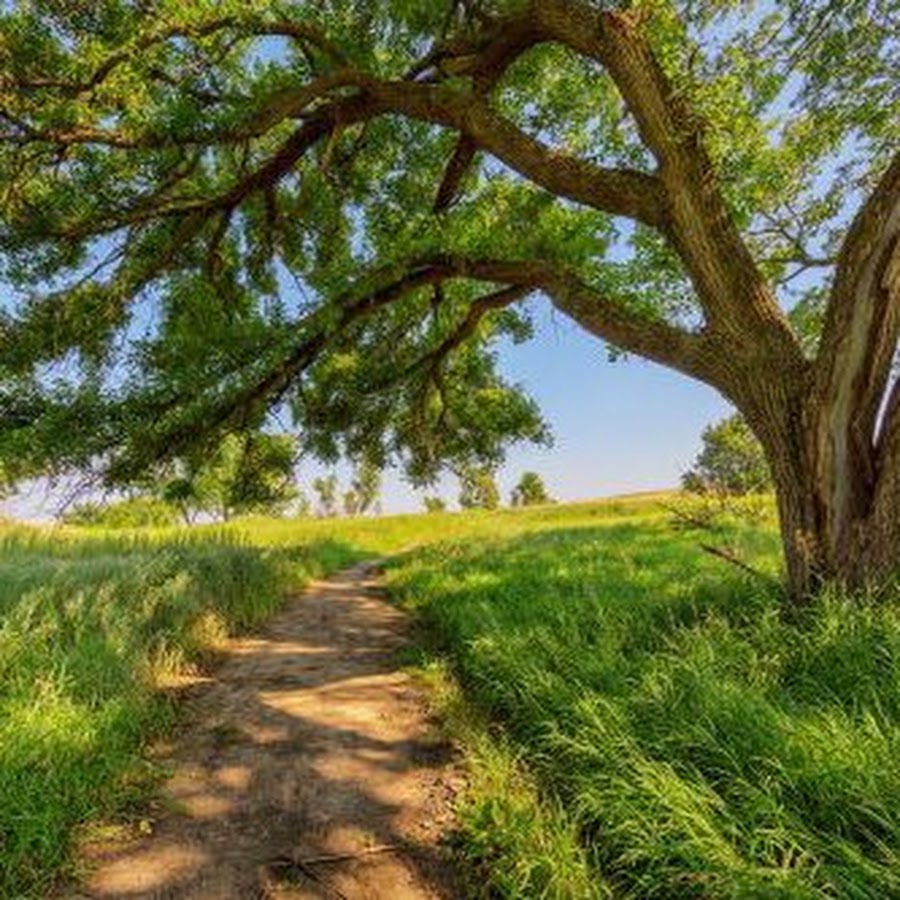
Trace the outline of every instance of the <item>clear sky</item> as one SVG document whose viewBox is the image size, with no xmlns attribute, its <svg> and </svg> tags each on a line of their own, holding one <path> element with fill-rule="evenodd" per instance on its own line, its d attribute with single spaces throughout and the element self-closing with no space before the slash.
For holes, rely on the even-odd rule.
<svg viewBox="0 0 900 900">
<path fill-rule="evenodd" d="M 533 340 L 518 346 L 504 346 L 501 351 L 502 369 L 508 378 L 524 384 L 543 410 L 556 438 L 550 449 L 521 445 L 512 449 L 498 479 L 505 502 L 522 471 L 538 471 L 553 496 L 564 501 L 676 486 L 700 448 L 700 433 L 706 425 L 730 413 L 730 407 L 713 389 L 636 356 L 609 363 L 605 345 L 540 301 L 535 302 L 537 333 Z M 396 474 L 388 473 L 381 495 L 384 512 L 420 511 L 422 493 L 411 490 Z M 447 477 L 433 492 L 454 504 L 458 490 L 454 480 Z M 301 478 L 308 483 L 321 469 L 308 463 L 301 467 Z M 338 470 L 346 482 L 346 472 Z"/>
</svg>

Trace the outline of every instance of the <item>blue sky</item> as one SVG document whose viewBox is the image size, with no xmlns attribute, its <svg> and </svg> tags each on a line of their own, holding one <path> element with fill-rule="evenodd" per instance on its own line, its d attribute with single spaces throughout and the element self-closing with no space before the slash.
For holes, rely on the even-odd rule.
<svg viewBox="0 0 900 900">
<path fill-rule="evenodd" d="M 521 445 L 512 449 L 498 479 L 505 501 L 523 470 L 538 471 L 553 496 L 562 500 L 578 500 L 674 486 L 700 449 L 700 433 L 706 425 L 728 414 L 732 409 L 713 389 L 657 365 L 635 357 L 608 362 L 605 345 L 550 308 L 546 300 L 535 303 L 537 332 L 533 341 L 514 347 L 504 346 L 501 352 L 502 369 L 509 378 L 525 385 L 544 411 L 556 439 L 550 449 Z M 381 502 L 385 512 L 420 511 L 422 493 L 411 490 L 395 472 L 386 474 Z M 432 491 L 453 504 L 458 491 L 455 481 L 447 477 Z M 301 479 L 308 483 L 321 469 L 307 463 L 300 468 Z M 347 472 L 338 470 L 345 482 Z"/>
</svg>

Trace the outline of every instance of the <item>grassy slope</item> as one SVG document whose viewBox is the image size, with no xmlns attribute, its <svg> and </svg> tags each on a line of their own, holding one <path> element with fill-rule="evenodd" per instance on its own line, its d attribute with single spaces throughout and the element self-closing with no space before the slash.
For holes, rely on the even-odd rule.
<svg viewBox="0 0 900 900">
<path fill-rule="evenodd" d="M 74 826 L 124 808 L 144 795 L 152 774 L 141 764 L 141 748 L 166 725 L 171 711 L 156 688 L 169 676 L 203 661 L 224 635 L 254 627 L 274 612 L 285 593 L 317 574 L 333 570 L 362 557 L 382 556 L 426 539 L 493 533 L 497 528 L 527 530 L 541 523 L 595 515 L 592 507 L 522 515 L 510 513 L 386 517 L 345 521 L 243 520 L 227 527 L 122 531 L 24 528 L 0 525 L 0 897 L 39 896 L 67 861 Z"/>
<path fill-rule="evenodd" d="M 484 895 L 515 897 L 900 897 L 900 599 L 893 597 L 879 604 L 824 598 L 792 623 L 784 620 L 773 592 L 698 550 L 696 535 L 674 533 L 657 515 L 543 522 L 538 530 L 497 527 L 490 539 L 462 540 L 409 555 L 391 573 L 394 589 L 420 614 L 470 702 L 488 722 L 503 724 L 485 749 L 487 729 L 464 726 L 461 732 L 475 759 L 475 786 L 463 816 L 464 844 Z M 763 567 L 778 564 L 772 524 L 740 538 Z M 529 784 L 517 777 L 516 759 L 528 759 Z"/>
<path fill-rule="evenodd" d="M 74 824 L 124 807 L 145 788 L 139 749 L 166 724 L 167 709 L 153 689 L 160 676 L 201 659 L 224 633 L 251 627 L 272 613 L 287 589 L 362 556 L 395 554 L 423 541 L 442 544 L 399 555 L 390 577 L 405 602 L 418 610 L 462 689 L 436 675 L 448 715 L 472 760 L 472 793 L 463 815 L 463 842 L 483 892 L 507 897 L 698 896 L 727 897 L 900 897 L 900 769 L 895 763 L 900 735 L 900 603 L 848 607 L 838 599 L 824 600 L 800 622 L 784 623 L 772 595 L 697 548 L 697 536 L 673 532 L 651 498 L 630 500 L 525 511 L 329 522 L 243 521 L 227 528 L 120 533 L 6 530 L 0 547 L 0 896 L 38 896 L 65 857 Z M 739 537 L 755 561 L 774 570 L 776 541 L 771 524 Z"/>
<path fill-rule="evenodd" d="M 379 548 L 379 539 L 357 545 L 335 539 L 331 530 L 302 525 L 292 537 L 281 524 L 255 528 L 136 531 L 131 534 L 67 529 L 43 530 L 5 527 L 0 533 L 0 897 L 40 897 L 68 858 L 72 830 L 78 823 L 125 808 L 145 793 L 152 775 L 140 762 L 141 747 L 167 724 L 171 710 L 156 687 L 170 676 L 203 661 L 225 635 L 253 627 L 277 609 L 286 591 L 323 572 L 333 570 Z"/>
</svg>

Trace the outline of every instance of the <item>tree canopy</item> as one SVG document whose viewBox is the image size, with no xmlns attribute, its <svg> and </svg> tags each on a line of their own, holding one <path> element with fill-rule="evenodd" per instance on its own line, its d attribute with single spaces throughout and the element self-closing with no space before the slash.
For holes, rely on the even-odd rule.
<svg viewBox="0 0 900 900">
<path fill-rule="evenodd" d="M 0 325 L 0 454 L 10 478 L 56 466 L 101 466 L 113 481 L 235 430 L 257 427 L 273 409 L 287 410 L 302 427 L 304 450 L 324 458 L 402 459 L 413 480 L 428 481 L 440 466 L 497 465 L 510 440 L 548 440 L 535 402 L 497 373 L 496 340 L 530 337 L 529 297 L 542 298 L 616 351 L 638 354 L 711 384 L 743 411 L 773 466 L 792 582 L 841 569 L 843 535 L 882 533 L 900 488 L 893 475 L 900 439 L 880 442 L 878 428 L 898 333 L 896 248 L 900 186 L 897 0 L 793 0 L 762 7 L 736 0 L 597 2 L 590 0 L 336 0 L 285 3 L 269 0 L 102 0 L 89 4 L 38 0 L 7 5 L 0 19 L 0 243 L 3 279 L 14 294 Z"/>
<path fill-rule="evenodd" d="M 282 514 L 299 495 L 295 479 L 297 456 L 296 440 L 290 435 L 277 435 L 258 432 L 228 434 L 211 453 L 176 460 L 144 481 L 149 489 L 180 510 L 188 522 L 195 513 L 206 513 L 227 520 L 236 515 L 255 513 Z"/>
<path fill-rule="evenodd" d="M 552 499 L 548 492 L 541 476 L 537 473 L 529 471 L 523 473 L 511 494 L 510 502 L 512 506 L 526 506 L 553 503 Z"/>
<path fill-rule="evenodd" d="M 457 472 L 460 488 L 458 499 L 459 504 L 462 509 L 497 509 L 500 505 L 500 493 L 496 483 L 494 470 L 487 466 L 469 466 Z"/>
</svg>

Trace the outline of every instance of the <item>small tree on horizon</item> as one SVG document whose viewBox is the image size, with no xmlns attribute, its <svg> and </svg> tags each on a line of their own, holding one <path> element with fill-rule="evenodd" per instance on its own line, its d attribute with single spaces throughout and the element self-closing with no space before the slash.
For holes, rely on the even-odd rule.
<svg viewBox="0 0 900 900">
<path fill-rule="evenodd" d="M 772 480 L 762 447 L 741 415 L 735 414 L 705 428 L 702 434 L 702 448 L 695 461 L 694 466 L 682 475 L 682 485 L 684 489 L 694 493 L 729 495 L 740 495 L 772 489 Z"/>
<path fill-rule="evenodd" d="M 318 498 L 318 505 L 317 514 L 321 517 L 329 518 L 337 515 L 337 498 L 338 482 L 337 477 L 333 472 L 327 475 L 318 477 L 313 481 L 312 486 Z"/>
<path fill-rule="evenodd" d="M 470 466 L 461 469 L 456 473 L 460 483 L 459 505 L 463 509 L 497 509 L 500 505 L 500 493 L 497 486 L 493 470 L 486 466 Z"/>
<path fill-rule="evenodd" d="M 381 486 L 382 473 L 380 468 L 371 460 L 363 459 L 357 466 L 351 484 L 351 489 L 356 498 L 356 514 L 363 515 L 370 511 L 375 511 Z"/>
<path fill-rule="evenodd" d="M 552 498 L 548 493 L 541 476 L 537 473 L 529 471 L 522 474 L 518 483 L 511 493 L 510 499 L 512 507 L 521 507 L 535 505 L 548 504 L 554 502 Z"/>
<path fill-rule="evenodd" d="M 423 499 L 423 503 L 426 513 L 436 513 L 446 511 L 446 503 L 440 496 L 425 496 Z"/>
</svg>

